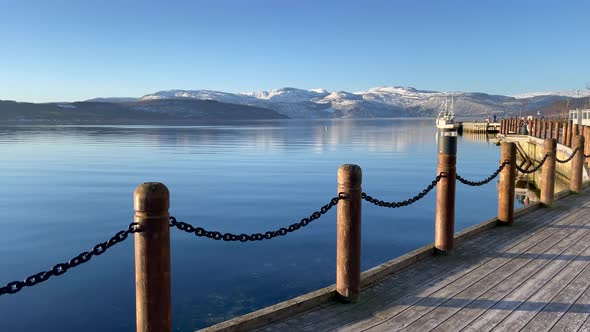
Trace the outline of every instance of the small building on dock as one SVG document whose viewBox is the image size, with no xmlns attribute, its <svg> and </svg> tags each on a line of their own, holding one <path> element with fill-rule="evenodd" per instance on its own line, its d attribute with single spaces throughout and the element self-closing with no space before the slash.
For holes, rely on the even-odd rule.
<svg viewBox="0 0 590 332">
<path fill-rule="evenodd" d="M 568 117 L 569 121 L 573 124 L 581 125 L 590 126 L 590 109 L 576 109 L 574 110 L 570 110 L 569 113 Z"/>
</svg>

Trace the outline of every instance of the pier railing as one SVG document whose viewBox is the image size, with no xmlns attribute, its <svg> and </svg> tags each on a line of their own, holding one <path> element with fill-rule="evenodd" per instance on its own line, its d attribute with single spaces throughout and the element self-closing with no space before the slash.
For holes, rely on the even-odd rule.
<svg viewBox="0 0 590 332">
<path fill-rule="evenodd" d="M 406 200 L 390 201 L 375 198 L 362 190 L 362 169 L 356 165 L 343 165 L 338 169 L 337 194 L 316 211 L 296 222 L 278 229 L 248 234 L 237 234 L 206 229 L 177 219 L 169 214 L 170 201 L 168 188 L 163 184 L 154 182 L 139 184 L 134 193 L 135 220 L 111 238 L 75 256 L 69 261 L 56 264 L 50 269 L 28 276 L 24 280 L 10 282 L 0 288 L 0 297 L 14 294 L 60 275 L 103 254 L 116 244 L 126 240 L 133 233 L 135 241 L 136 304 L 136 317 L 137 331 L 171 331 L 170 229 L 174 228 L 201 238 L 223 241 L 236 241 L 243 242 L 271 240 L 301 229 L 320 218 L 335 206 L 337 211 L 336 299 L 345 303 L 358 301 L 361 288 L 361 213 L 363 200 L 379 207 L 392 208 L 406 207 L 425 197 L 436 187 L 436 198 L 434 254 L 451 254 L 454 246 L 455 182 L 470 186 L 483 186 L 499 176 L 498 193 L 498 212 L 497 223 L 501 225 L 511 225 L 514 218 L 514 201 L 517 170 L 523 173 L 532 173 L 542 168 L 541 193 L 541 204 L 548 206 L 554 203 L 555 165 L 571 161 L 570 191 L 581 192 L 584 159 L 590 157 L 585 151 L 585 139 L 574 125 L 570 135 L 576 136 L 571 140 L 573 154 L 562 161 L 556 157 L 556 144 L 561 132 L 556 130 L 556 136 L 547 136 L 550 131 L 539 128 L 552 128 L 551 122 L 534 120 L 525 124 L 531 124 L 535 137 L 544 138 L 544 157 L 534 165 L 524 169 L 516 164 L 516 145 L 511 142 L 502 142 L 498 167 L 484 180 L 468 180 L 456 173 L 457 147 L 457 138 L 454 132 L 443 132 L 439 139 L 437 173 L 431 182 L 421 191 Z M 503 119 L 501 123 L 501 133 L 507 135 L 526 122 L 516 119 Z M 569 129 L 565 128 L 563 132 L 567 134 Z"/>
<path fill-rule="evenodd" d="M 585 144 L 583 153 L 587 155 L 590 154 L 590 127 L 572 123 L 572 121 L 565 119 L 536 118 L 532 119 L 516 118 L 507 118 L 500 121 L 500 134 L 504 135 L 515 134 L 527 135 L 541 139 L 554 138 L 558 143 L 571 148 L 575 146 L 574 137 L 578 135 L 585 137 Z"/>
</svg>

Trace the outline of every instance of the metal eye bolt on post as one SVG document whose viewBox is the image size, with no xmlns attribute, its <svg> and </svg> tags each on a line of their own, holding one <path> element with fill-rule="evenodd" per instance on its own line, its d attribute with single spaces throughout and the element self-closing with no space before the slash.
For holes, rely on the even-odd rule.
<svg viewBox="0 0 590 332">
<path fill-rule="evenodd" d="M 442 131 L 438 141 L 438 161 L 437 174 L 445 175 L 441 179 L 437 186 L 436 209 L 435 234 L 435 253 L 442 254 L 448 254 L 452 252 L 454 239 L 454 221 L 455 199 L 456 173 L 457 131 Z"/>
</svg>

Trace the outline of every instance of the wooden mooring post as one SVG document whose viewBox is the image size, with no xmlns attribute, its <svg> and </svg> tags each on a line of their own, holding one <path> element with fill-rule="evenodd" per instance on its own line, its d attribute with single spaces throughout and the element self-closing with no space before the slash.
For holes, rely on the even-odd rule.
<svg viewBox="0 0 590 332">
<path fill-rule="evenodd" d="M 569 147 L 571 146 L 571 142 L 572 126 L 568 120 L 566 123 L 566 129 L 565 140 L 564 145 L 568 146 Z"/>
<path fill-rule="evenodd" d="M 553 121 L 549 121 L 548 124 L 549 125 L 548 128 L 548 137 L 546 138 L 554 138 L 554 123 Z"/>
<path fill-rule="evenodd" d="M 542 167 L 541 188 L 541 196 L 540 200 L 543 205 L 548 206 L 552 205 L 554 197 L 556 159 L 556 143 L 555 139 L 544 139 L 543 149 L 544 155 L 549 154 L 547 158 Z"/>
<path fill-rule="evenodd" d="M 512 142 L 503 142 L 501 145 L 501 152 L 500 165 L 504 162 L 508 162 L 500 173 L 498 191 L 498 223 L 504 225 L 508 225 L 512 224 L 514 215 L 514 204 L 516 175 L 516 145 Z"/>
<path fill-rule="evenodd" d="M 576 136 L 579 135 L 580 135 L 579 130 L 579 125 L 577 124 L 573 124 L 572 127 L 572 131 L 571 142 L 570 147 L 575 148 L 575 144 L 574 141 Z"/>
<path fill-rule="evenodd" d="M 437 174 L 444 174 L 437 186 L 436 210 L 435 231 L 435 252 L 441 254 L 446 254 L 451 252 L 453 248 L 454 236 L 454 218 L 455 202 L 456 170 L 457 137 L 455 132 L 443 132 L 438 141 L 438 159 Z"/>
<path fill-rule="evenodd" d="M 336 287 L 338 300 L 345 303 L 358 301 L 360 293 L 361 259 L 361 216 L 362 170 L 358 165 L 346 164 L 339 167 L 338 172 L 338 195 L 343 195 L 345 199 L 341 199 L 337 206 L 337 246 Z"/>
<path fill-rule="evenodd" d="M 570 190 L 577 193 L 580 193 L 582 189 L 583 169 L 584 165 L 584 152 L 585 140 L 584 136 L 578 135 L 574 137 L 573 143 L 576 155 L 573 158 L 571 166 Z"/>
<path fill-rule="evenodd" d="M 583 126 L 583 135 L 585 139 L 585 143 L 584 154 L 586 155 L 590 155 L 590 127 L 586 126 Z M 587 159 L 585 158 L 587 160 L 587 164 L 590 165 L 590 158 Z"/>
<path fill-rule="evenodd" d="M 137 332 L 171 332 L 171 294 L 169 216 L 169 192 L 165 185 L 155 182 L 139 184 L 134 193 L 134 204 L 135 214 L 134 221 L 139 224 L 142 231 L 135 234 L 136 309 Z"/>
</svg>

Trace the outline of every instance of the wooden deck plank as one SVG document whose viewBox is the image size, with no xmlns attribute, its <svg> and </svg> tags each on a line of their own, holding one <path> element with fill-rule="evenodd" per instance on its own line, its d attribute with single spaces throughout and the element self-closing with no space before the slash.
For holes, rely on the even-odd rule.
<svg viewBox="0 0 590 332">
<path fill-rule="evenodd" d="M 459 296 L 463 292 L 473 288 L 480 295 L 495 285 L 494 280 L 499 275 L 510 275 L 529 262 L 531 258 L 535 258 L 573 233 L 577 229 L 564 228 L 552 232 L 547 228 L 537 233 L 504 253 L 516 255 L 497 255 L 479 268 L 471 272 L 454 282 L 433 293 L 418 293 L 416 297 L 420 300 L 414 303 L 410 307 L 406 307 L 398 314 L 391 315 L 392 311 L 388 309 L 385 314 L 388 319 L 382 325 L 368 330 L 383 331 L 398 330 L 409 326 L 438 307 L 452 300 L 455 296 Z M 443 317 L 433 316 L 429 322 L 428 317 L 423 323 L 413 327 L 417 330 L 428 330 L 436 327 Z M 579 220 L 573 217 L 573 224 Z M 544 230 L 550 233 L 544 235 Z M 530 258 L 519 259 L 525 257 Z"/>
<path fill-rule="evenodd" d="M 552 270 L 556 271 L 565 263 L 560 263 L 549 266 L 550 263 L 570 256 L 584 249 L 585 243 L 590 243 L 590 234 L 587 233 L 581 240 L 574 243 L 565 248 L 560 254 L 553 257 L 550 256 L 545 259 L 536 259 L 529 262 L 528 267 L 533 269 L 527 276 L 527 269 L 523 269 L 510 276 L 500 283 L 459 310 L 438 326 L 433 330 L 438 332 L 447 331 L 456 331 L 463 328 L 473 321 L 488 309 L 499 303 L 502 300 L 511 292 L 522 286 L 543 269 L 545 269 L 545 273 L 551 274 Z M 562 241 L 555 249 L 562 249 L 566 241 Z"/>
<path fill-rule="evenodd" d="M 546 284 L 551 282 L 559 274 L 563 274 L 571 260 L 575 259 L 578 256 L 572 256 L 568 261 L 558 260 L 553 262 L 533 276 L 522 285 L 504 297 L 490 309 L 486 311 L 467 326 L 464 330 L 469 331 L 488 331 L 500 324 L 514 311 L 518 309 L 523 304 L 531 300 L 532 295 Z M 570 272 L 566 270 L 566 274 Z M 505 323 L 503 326 L 506 327 Z"/>
<path fill-rule="evenodd" d="M 551 329 L 550 331 L 554 332 L 565 331 L 577 331 L 590 315 L 590 287 L 587 286 L 584 292 L 568 310 Z"/>
<path fill-rule="evenodd" d="M 582 326 L 577 330 L 580 332 L 590 332 L 590 318 L 588 318 L 583 322 Z"/>
<path fill-rule="evenodd" d="M 584 292 L 590 284 L 590 280 L 587 276 L 590 271 L 590 266 L 587 259 L 583 259 L 586 263 L 584 270 L 579 274 L 559 293 L 532 319 L 526 324 L 522 331 L 549 331 L 565 313 L 569 310 Z"/>
<path fill-rule="evenodd" d="M 589 262 L 572 260 L 568 263 L 566 267 L 528 298 L 523 301 L 500 323 L 493 329 L 501 331 L 516 331 L 521 329 L 527 325 L 547 304 L 558 293 L 565 289 L 567 285 L 586 268 Z M 584 255 L 590 255 L 590 248 L 584 252 Z"/>
<path fill-rule="evenodd" d="M 290 330 L 307 331 L 319 331 L 337 328 L 354 330 L 362 326 L 346 326 L 349 322 L 354 322 L 360 319 L 380 319 L 371 315 L 370 311 L 375 308 L 379 309 L 390 302 L 413 290 L 406 280 L 406 287 L 398 282 L 401 277 L 412 279 L 423 274 L 417 274 L 421 265 L 422 271 L 429 272 L 436 271 L 437 266 L 447 266 L 450 262 L 451 269 L 447 270 L 449 275 L 458 274 L 463 275 L 471 269 L 477 268 L 480 264 L 465 261 L 469 257 L 464 250 L 471 246 L 482 250 L 478 251 L 474 249 L 475 257 L 470 257 L 476 261 L 481 260 L 478 255 L 486 251 L 490 251 L 491 246 L 482 245 L 481 240 L 484 238 L 494 245 L 506 250 L 510 249 L 510 245 L 519 240 L 534 242 L 549 236 L 566 227 L 553 228 L 549 227 L 541 228 L 548 225 L 565 226 L 574 221 L 566 218 L 559 218 L 574 212 L 576 204 L 561 204 L 560 208 L 537 211 L 531 213 L 518 219 L 514 227 L 506 227 L 496 228 L 464 243 L 464 248 L 459 247 L 457 256 L 449 257 L 438 257 L 427 262 L 422 262 L 363 292 L 363 297 L 365 301 L 356 305 L 333 305 L 309 312 L 283 322 L 268 327 L 262 331 L 285 331 Z M 434 285 L 448 279 L 448 275 L 443 274 L 441 278 L 427 279 L 427 284 Z M 582 197 L 572 197 L 569 203 L 579 203 Z M 461 271 L 453 271 L 452 267 Z M 534 238 L 530 241 L 531 233 Z M 395 281 L 389 284 L 388 281 Z"/>
<path fill-rule="evenodd" d="M 534 251 L 543 250 L 542 244 L 526 252 L 534 255 L 523 255 L 505 265 L 456 295 L 432 310 L 420 319 L 409 325 L 410 329 L 429 331 L 435 328 L 466 306 L 471 305 L 478 307 L 494 304 L 494 299 L 484 294 L 494 294 L 496 298 L 502 294 L 506 294 L 517 287 L 552 261 L 559 258 L 574 245 L 587 242 L 590 238 L 590 232 L 573 230 L 564 238 L 553 244 L 542 252 L 535 254 Z M 438 331 L 450 330 L 448 325 Z M 456 316 L 450 321 L 455 322 Z"/>
</svg>

